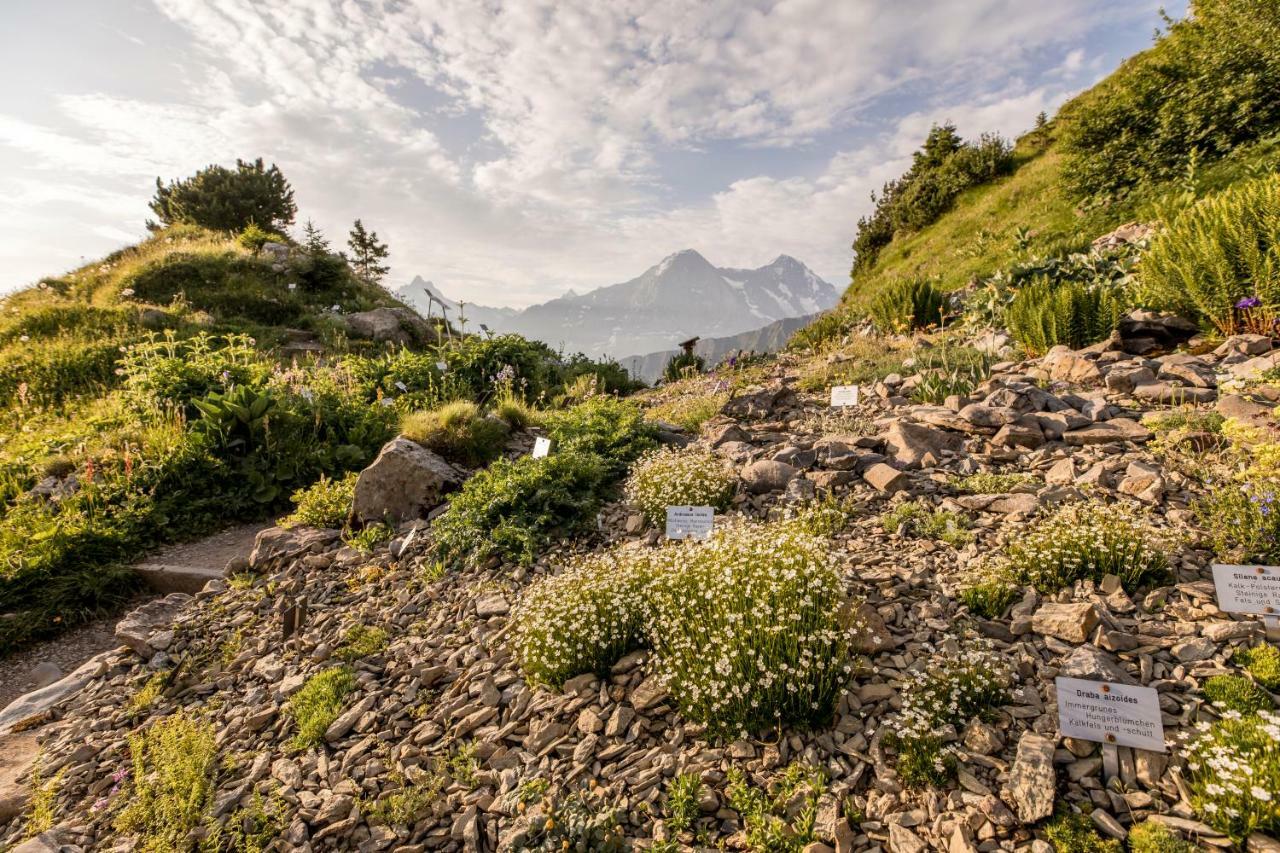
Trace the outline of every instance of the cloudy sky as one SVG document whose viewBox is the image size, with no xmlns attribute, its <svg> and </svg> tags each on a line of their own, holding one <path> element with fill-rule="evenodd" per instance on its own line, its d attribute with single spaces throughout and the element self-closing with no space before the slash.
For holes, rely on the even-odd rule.
<svg viewBox="0 0 1280 853">
<path fill-rule="evenodd" d="M 868 192 L 899 173 L 933 121 L 951 119 L 966 136 L 992 129 L 1012 136 L 1151 42 L 1161 4 L 1176 16 L 1186 11 L 1182 0 L 492 0 L 0 0 L 0 238 L 0 291 L 29 283 L 140 238 L 155 177 L 182 177 L 209 163 L 261 156 L 280 165 L 295 188 L 300 221 L 310 218 L 332 237 L 342 237 L 357 215 L 391 244 L 393 286 L 421 273 L 455 299 L 518 306 L 632 277 L 673 251 L 693 246 L 721 266 L 758 266 L 786 252 L 841 287 L 846 281 L 854 222 L 869 208 Z"/>
</svg>

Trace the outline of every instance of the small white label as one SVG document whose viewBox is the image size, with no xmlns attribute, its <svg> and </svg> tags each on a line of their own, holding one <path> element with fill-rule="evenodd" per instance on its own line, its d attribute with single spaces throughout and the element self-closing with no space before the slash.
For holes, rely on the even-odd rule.
<svg viewBox="0 0 1280 853">
<path fill-rule="evenodd" d="M 407 392 L 408 388 L 406 384 L 402 381 L 397 381 L 394 383 L 396 388 L 403 392 Z"/>
<path fill-rule="evenodd" d="M 547 457 L 551 449 L 551 439 L 544 437 L 536 437 L 532 451 L 532 458 L 539 458 Z"/>
<path fill-rule="evenodd" d="M 443 373 L 448 371 L 448 366 L 446 362 L 442 360 L 436 362 L 436 366 L 439 371 Z"/>
<path fill-rule="evenodd" d="M 831 407 L 839 407 L 858 406 L 860 399 L 860 388 L 856 385 L 846 385 L 844 386 L 833 386 L 831 389 L 831 399 L 830 403 Z"/>
<path fill-rule="evenodd" d="M 1280 615 L 1280 567 L 1272 566 L 1213 564 L 1212 569 L 1220 609 L 1227 612 L 1254 614 L 1269 616 Z"/>
<path fill-rule="evenodd" d="M 1157 691 L 1152 688 L 1062 677 L 1055 678 L 1059 718 L 1059 730 L 1063 736 L 1108 744 L 1132 747 L 1163 753 L 1166 749 Z"/>
<path fill-rule="evenodd" d="M 705 539 L 711 534 L 714 524 L 714 508 L 709 506 L 668 506 L 666 510 L 666 536 L 670 539 Z"/>
</svg>

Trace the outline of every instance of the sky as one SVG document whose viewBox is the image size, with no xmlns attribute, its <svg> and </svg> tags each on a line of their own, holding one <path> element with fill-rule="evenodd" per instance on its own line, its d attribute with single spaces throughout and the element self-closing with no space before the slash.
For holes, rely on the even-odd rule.
<svg viewBox="0 0 1280 853">
<path fill-rule="evenodd" d="M 390 287 L 422 274 L 455 300 L 518 307 L 632 278 L 674 251 L 694 247 L 720 267 L 757 267 L 782 254 L 795 256 L 838 287 L 846 285 L 856 222 L 871 206 L 870 193 L 903 171 L 932 123 L 949 120 L 968 138 L 992 130 L 1012 138 L 1153 41 L 1161 6 L 1176 17 L 1186 13 L 1183 0 L 494 0 L 1 0 L 0 10 L 0 232 L 0 292 L 56 275 L 143 237 L 156 178 L 182 178 L 209 164 L 261 157 L 279 165 L 294 187 L 300 224 L 309 218 L 339 245 L 357 216 L 390 245 Z"/>
</svg>

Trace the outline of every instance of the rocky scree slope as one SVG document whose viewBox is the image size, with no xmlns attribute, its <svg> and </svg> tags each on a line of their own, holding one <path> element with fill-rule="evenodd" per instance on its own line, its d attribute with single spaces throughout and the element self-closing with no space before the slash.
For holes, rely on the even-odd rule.
<svg viewBox="0 0 1280 853">
<path fill-rule="evenodd" d="M 212 824 L 245 826 L 257 814 L 280 850 L 437 850 L 554 849 L 614 820 L 626 846 L 764 848 L 742 806 L 745 789 L 776 791 L 785 776 L 784 802 L 767 805 L 783 849 L 858 851 L 1051 851 L 1040 825 L 1061 801 L 1085 809 L 1101 834 L 1119 839 L 1142 820 L 1157 821 L 1213 850 L 1231 841 L 1199 820 L 1188 799 L 1183 756 L 1119 748 L 1117 766 L 1105 768 L 1098 745 L 1058 737 L 1052 678 L 1061 674 L 1155 687 L 1170 737 L 1218 715 L 1202 696 L 1205 680 L 1230 670 L 1231 654 L 1260 638 L 1260 623 L 1219 612 L 1191 507 L 1200 487 L 1154 449 L 1142 413 L 1168 400 L 1193 400 L 1265 422 L 1271 404 L 1217 391 L 1219 377 L 1249 377 L 1280 362 L 1269 338 L 1241 335 L 1202 355 L 1133 356 L 1111 342 L 1030 362 L 1004 362 L 969 396 L 921 406 L 907 396 L 920 377 L 890 375 L 857 410 L 832 411 L 823 395 L 798 391 L 798 378 L 811 367 L 794 354 L 778 357 L 757 385 L 737 393 L 691 442 L 739 471 L 732 513 L 759 519 L 782 516 L 825 492 L 848 501 L 849 516 L 834 534 L 833 555 L 848 592 L 864 599 L 875 637 L 827 727 L 716 742 L 678 714 L 642 650 L 625 656 L 605 674 L 581 674 L 556 692 L 527 684 L 509 646 L 512 613 L 529 585 L 575 553 L 616 544 L 633 550 L 660 547 L 662 535 L 624 504 L 606 507 L 596 535 L 559 545 L 528 568 L 496 564 L 437 576 L 423 571 L 431 532 L 423 521 L 404 525 L 395 539 L 368 557 L 344 545 L 335 530 L 267 530 L 233 578 L 212 582 L 194 598 L 176 595 L 120 624 L 121 648 L 94 659 L 75 698 L 35 710 L 20 725 L 42 724 L 41 779 L 57 779 L 50 826 L 29 842 L 30 812 L 0 815 L 0 841 L 22 851 L 128 849 L 127 833 L 112 827 L 137 772 L 135 733 L 188 717 L 211 721 L 218 763 L 206 773 Z M 1171 542 L 1168 580 L 1131 595 L 1112 577 L 1078 582 L 1053 594 L 1026 587 L 993 619 L 971 613 L 958 595 L 974 565 L 1024 533 L 1036 515 L 1084 496 L 1143 508 L 1157 533 Z M 983 642 L 1012 669 L 1007 701 L 983 719 L 964 720 L 944 734 L 958 762 L 954 779 L 938 786 L 905 786 L 890 737 L 915 677 Z M 337 660 L 351 661 L 351 689 L 313 746 L 297 749 L 290 709 L 308 679 Z M 971 524 L 971 541 L 950 545 L 882 524 L 882 513 L 912 500 L 955 513 Z M 966 495 L 951 487 L 955 477 L 994 470 L 1031 475 L 1007 493 Z M 282 605 L 306 599 L 308 611 L 297 634 L 284 640 Z M 381 642 L 350 652 L 356 625 L 385 632 Z M 678 799 L 676 786 L 689 773 L 701 781 L 695 796 Z M 795 784 L 795 765 L 820 771 L 809 787 Z M 1256 835 L 1250 849 L 1275 849 L 1275 843 Z"/>
</svg>

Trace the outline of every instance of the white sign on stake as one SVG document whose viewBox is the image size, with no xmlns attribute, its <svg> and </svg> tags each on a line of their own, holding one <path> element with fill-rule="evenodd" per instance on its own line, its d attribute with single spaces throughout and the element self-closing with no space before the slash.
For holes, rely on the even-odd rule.
<svg viewBox="0 0 1280 853">
<path fill-rule="evenodd" d="M 843 386 L 832 386 L 831 393 L 830 405 L 834 408 L 853 406 L 858 406 L 860 399 L 860 388 L 856 385 L 847 385 Z"/>
<path fill-rule="evenodd" d="M 441 360 L 436 362 L 436 366 L 438 370 L 442 373 L 448 372 L 448 366 L 445 361 Z"/>
<path fill-rule="evenodd" d="M 1223 611 L 1248 614 L 1271 615 L 1280 614 L 1280 567 L 1214 564 L 1212 570 L 1218 598 L 1218 605 Z"/>
<path fill-rule="evenodd" d="M 1111 745 L 1132 747 L 1158 752 L 1166 752 L 1166 748 L 1157 691 L 1153 688 L 1062 677 L 1055 678 L 1060 728 L 1061 735 Z"/>
<path fill-rule="evenodd" d="M 535 442 L 531 454 L 533 458 L 540 458 L 547 457 L 551 449 L 551 439 L 539 436 L 535 438 Z"/>
<path fill-rule="evenodd" d="M 714 524 L 714 508 L 709 506 L 668 506 L 666 510 L 666 536 L 670 539 L 684 539 L 691 538 L 701 540 L 705 539 L 711 534 Z"/>
</svg>

